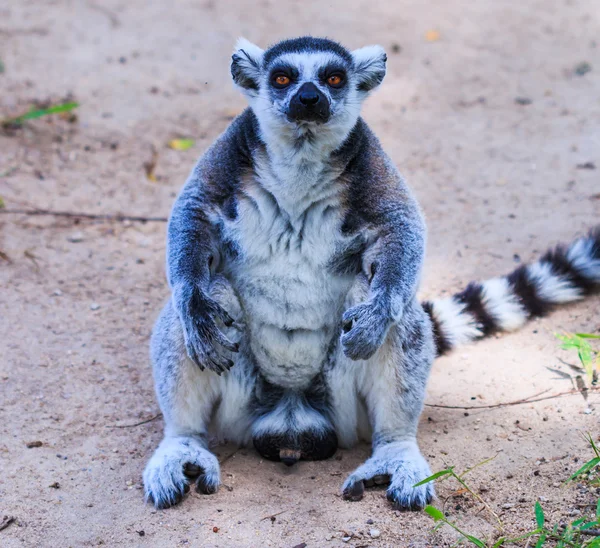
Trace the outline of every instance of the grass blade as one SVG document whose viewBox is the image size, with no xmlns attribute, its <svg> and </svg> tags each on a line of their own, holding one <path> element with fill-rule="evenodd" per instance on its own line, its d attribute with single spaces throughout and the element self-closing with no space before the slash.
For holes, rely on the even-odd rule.
<svg viewBox="0 0 600 548">
<path fill-rule="evenodd" d="M 545 522 L 545 518 L 543 510 L 539 502 L 540 501 L 536 501 L 535 506 L 535 512 L 536 522 L 539 528 L 543 528 Z"/>
<path fill-rule="evenodd" d="M 26 113 L 20 116 L 2 121 L 2 125 L 15 124 L 20 124 L 27 120 L 39 118 L 48 115 L 57 113 L 68 112 L 76 108 L 80 105 L 74 101 L 67 103 L 56 105 L 41 109 L 33 109 Z"/>
<path fill-rule="evenodd" d="M 479 539 L 470 535 L 465 535 L 465 539 L 466 537 L 470 542 L 474 544 L 480 548 L 485 548 L 485 543 Z"/>
<path fill-rule="evenodd" d="M 419 482 L 412 486 L 415 487 L 420 486 L 435 480 L 436 479 L 440 477 L 453 474 L 453 468 L 449 468 L 444 470 L 439 471 Z"/>
<path fill-rule="evenodd" d="M 542 533 L 536 544 L 536 548 L 541 548 L 544 544 L 546 540 L 546 534 L 544 533 Z"/>
<path fill-rule="evenodd" d="M 425 507 L 424 511 L 429 515 L 436 521 L 445 521 L 445 517 L 443 513 L 438 509 L 430 505 L 429 505 Z"/>
<path fill-rule="evenodd" d="M 592 468 L 600 463 L 600 457 L 596 457 L 586 463 L 576 472 L 570 477 L 569 477 L 567 481 L 573 480 L 574 479 L 580 475 L 586 472 Z"/>
</svg>

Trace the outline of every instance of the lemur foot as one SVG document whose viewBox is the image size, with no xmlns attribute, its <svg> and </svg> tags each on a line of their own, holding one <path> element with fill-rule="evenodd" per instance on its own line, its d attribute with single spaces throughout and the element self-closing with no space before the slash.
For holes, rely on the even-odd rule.
<svg viewBox="0 0 600 548">
<path fill-rule="evenodd" d="M 372 456 L 349 476 L 342 487 L 344 500 L 357 501 L 362 499 L 365 487 L 389 484 L 387 491 L 387 498 L 396 509 L 403 510 L 418 510 L 423 508 L 432 500 L 435 495 L 433 484 L 429 483 L 416 487 L 412 487 L 420 481 L 431 475 L 430 468 L 414 442 L 393 442 L 376 448 Z"/>
<path fill-rule="evenodd" d="M 190 483 L 196 481 L 196 492 L 207 494 L 211 494 L 216 492 L 220 483 L 219 463 L 216 457 L 206 449 L 198 439 L 191 437 L 178 437 L 176 438 L 167 438 L 163 440 L 146 466 L 143 476 L 146 500 L 151 502 L 159 509 L 167 508 L 178 503 L 189 490 Z"/>
</svg>

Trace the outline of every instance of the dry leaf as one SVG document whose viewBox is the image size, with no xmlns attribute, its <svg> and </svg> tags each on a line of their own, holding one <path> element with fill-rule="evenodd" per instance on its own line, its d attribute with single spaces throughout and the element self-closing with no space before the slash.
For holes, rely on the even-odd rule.
<svg viewBox="0 0 600 548">
<path fill-rule="evenodd" d="M 147 178 L 147 179 L 156 183 L 157 179 L 155 173 L 158 157 L 158 152 L 154 146 L 152 146 L 152 154 L 151 159 L 143 164 Z"/>
<path fill-rule="evenodd" d="M 168 142 L 169 147 L 175 150 L 184 151 L 189 149 L 195 144 L 195 140 L 187 138 L 181 139 L 175 139 Z"/>
<path fill-rule="evenodd" d="M 433 29 L 429 30 L 425 33 L 425 39 L 429 42 L 434 42 L 439 40 L 441 36 L 439 31 Z"/>
</svg>

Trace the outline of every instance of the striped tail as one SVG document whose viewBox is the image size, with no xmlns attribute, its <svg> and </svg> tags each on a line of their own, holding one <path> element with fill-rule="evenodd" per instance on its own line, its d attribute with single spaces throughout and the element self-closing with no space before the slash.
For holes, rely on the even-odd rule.
<svg viewBox="0 0 600 548">
<path fill-rule="evenodd" d="M 508 276 L 495 278 L 480 283 L 472 282 L 461 292 L 448 298 L 424 302 L 423 307 L 432 320 L 438 356 L 444 354 L 459 345 L 482 338 L 499 331 L 513 331 L 524 325 L 529 319 L 544 316 L 556 305 L 580 300 L 600 287 L 600 225 L 585 237 L 579 238 L 566 247 L 561 246 L 549 251 L 537 262 L 519 267 Z"/>
</svg>

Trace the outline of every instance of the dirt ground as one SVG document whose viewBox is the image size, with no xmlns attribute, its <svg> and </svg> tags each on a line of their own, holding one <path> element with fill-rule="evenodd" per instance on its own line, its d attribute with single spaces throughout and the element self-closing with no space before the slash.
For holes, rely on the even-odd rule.
<svg viewBox="0 0 600 548">
<path fill-rule="evenodd" d="M 264 46 L 279 39 L 308 33 L 333 37 L 353 48 L 377 42 L 389 51 L 388 75 L 382 87 L 367 103 L 363 113 L 419 197 L 429 222 L 429 244 L 422 296 L 431 297 L 462 288 L 467 281 L 505 273 L 554 244 L 581 234 L 600 220 L 599 172 L 580 165 L 600 162 L 600 16 L 597 0 L 464 1 L 460 0 L 330 0 L 326 2 L 238 1 L 9 0 L 0 4 L 0 116 L 18 115 L 34 103 L 71 97 L 80 102 L 75 123 L 58 117 L 41 119 L 0 135 L 0 194 L 7 208 L 39 207 L 59 210 L 165 216 L 195 159 L 245 106 L 229 79 L 229 55 L 239 34 Z M 225 487 L 211 498 L 193 493 L 179 506 L 159 513 L 142 501 L 141 472 L 161 436 L 161 418 L 131 427 L 158 414 L 148 360 L 149 332 L 168 291 L 164 276 L 165 223 L 101 222 L 2 214 L 0 222 L 0 513 L 16 520 L 0 533 L 1 546 L 305 546 L 450 546 L 458 537 L 449 527 L 432 534 L 433 521 L 422 513 L 398 513 L 389 508 L 382 490 L 369 491 L 361 503 L 343 502 L 339 490 L 345 475 L 369 455 L 367 445 L 322 463 L 302 463 L 293 469 L 261 460 L 253 450 L 218 447 Z M 600 433 L 598 395 L 591 393 L 587 402 L 578 395 L 523 405 L 470 411 L 427 407 L 421 421 L 420 444 L 435 471 L 452 464 L 460 471 L 496 454 L 496 459 L 472 472 L 470 483 L 500 516 L 507 532 L 515 535 L 533 527 L 533 505 L 539 497 L 552 523 L 585 512 L 599 495 L 561 483 L 591 455 L 582 433 Z M 437 361 L 429 385 L 427 404 L 466 406 L 517 400 L 545 391 L 547 395 L 571 389 L 573 356 L 557 349 L 554 332 L 600 330 L 600 299 L 595 297 L 530 324 L 520 332 L 483 341 Z M 437 503 L 465 530 L 491 540 L 500 534 L 494 518 L 470 497 L 452 495 L 457 485 L 439 484 Z M 176 137 L 194 137 L 196 145 L 183 153 L 165 145 Z M 146 178 L 144 164 L 151 160 L 157 150 L 156 182 Z M 575 68 L 586 61 L 593 70 L 581 76 Z"/>
</svg>

